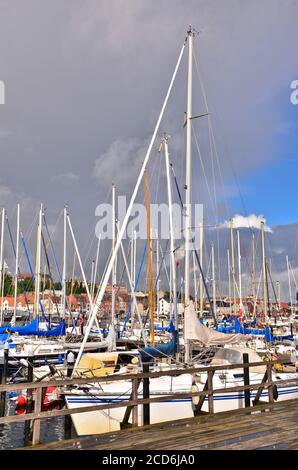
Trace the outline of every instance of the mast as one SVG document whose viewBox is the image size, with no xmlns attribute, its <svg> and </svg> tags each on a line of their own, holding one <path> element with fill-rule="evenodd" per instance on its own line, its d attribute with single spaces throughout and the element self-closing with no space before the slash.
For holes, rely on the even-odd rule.
<svg viewBox="0 0 298 470">
<path fill-rule="evenodd" d="M 261 227 L 262 247 L 262 260 L 263 280 L 263 301 L 265 317 L 265 318 L 266 323 L 268 319 L 267 316 L 267 278 L 266 267 L 265 248 L 264 229 L 264 221 L 261 221 Z"/>
<path fill-rule="evenodd" d="M 201 272 L 200 274 L 199 282 L 200 284 L 200 317 L 203 317 L 203 292 L 204 294 L 203 287 L 203 277 Z M 203 224 L 201 224 L 200 229 L 200 246 L 201 244 L 200 251 L 200 263 L 202 271 L 203 269 Z"/>
<path fill-rule="evenodd" d="M 213 301 L 213 308 L 214 316 L 216 319 L 216 286 L 215 273 L 215 269 L 214 250 L 214 245 L 212 242 L 211 248 L 212 266 L 212 277 L 213 295 L 212 293 Z"/>
<path fill-rule="evenodd" d="M 36 283 L 36 316 L 38 319 L 39 315 L 39 308 L 40 292 L 40 288 L 41 266 L 41 241 L 42 221 L 43 207 L 41 203 L 39 214 L 38 232 L 37 241 L 36 265 L 36 273 L 35 277 Z"/>
<path fill-rule="evenodd" d="M 149 308 L 151 328 L 151 343 L 154 348 L 154 306 L 153 287 L 153 283 L 152 260 L 151 239 L 150 232 L 151 234 L 150 223 L 150 214 L 149 197 L 148 178 L 148 174 L 146 169 L 144 174 L 145 180 L 145 198 L 146 202 L 147 224 L 147 235 L 148 251 L 147 249 L 148 255 L 148 263 L 149 285 Z"/>
<path fill-rule="evenodd" d="M 67 240 L 66 239 L 67 219 L 67 209 L 65 205 L 64 210 L 63 233 L 63 260 L 62 281 L 62 318 L 65 319 L 66 311 L 66 244 Z"/>
<path fill-rule="evenodd" d="M 230 314 L 231 312 L 232 297 L 231 290 L 231 278 L 230 273 L 231 275 L 230 260 L 230 253 L 229 249 L 227 249 L 227 253 L 228 271 L 228 292 L 230 308 Z"/>
<path fill-rule="evenodd" d="M 237 232 L 237 236 L 238 254 L 238 274 L 239 292 L 239 306 L 241 310 L 243 308 L 242 297 L 242 283 L 241 264 L 241 256 L 240 237 L 240 233 L 238 229 Z"/>
<path fill-rule="evenodd" d="M 158 231 L 156 234 L 156 277 L 157 275 L 156 282 L 156 304 L 157 318 L 159 321 L 159 292 L 160 288 L 159 269 L 159 244 Z"/>
<path fill-rule="evenodd" d="M 116 286 L 116 257 L 115 259 L 112 268 L 112 304 L 111 321 L 112 327 L 115 331 L 115 311 L 116 295 L 115 297 L 116 291 L 115 292 Z M 112 250 L 114 253 L 116 238 L 116 223 L 115 190 L 115 186 L 113 183 L 112 188 Z"/>
<path fill-rule="evenodd" d="M 168 147 L 168 137 L 164 136 L 163 142 L 164 144 L 166 165 L 167 187 L 168 196 L 169 214 L 170 243 L 170 251 L 171 273 L 171 281 L 172 285 L 169 287 L 172 291 L 174 310 L 174 323 L 177 330 L 178 328 L 178 323 L 177 300 L 177 291 L 176 268 L 175 257 L 174 234 L 173 216 L 172 197 L 172 192 L 170 176 L 170 167 Z"/>
<path fill-rule="evenodd" d="M 19 255 L 19 242 L 20 222 L 20 205 L 18 202 L 17 207 L 17 221 L 16 242 L 16 250 L 15 269 L 14 290 L 14 310 L 12 322 L 12 325 L 15 325 L 16 321 L 17 305 L 17 299 L 18 279 L 18 275 Z"/>
<path fill-rule="evenodd" d="M 133 241 L 134 248 L 133 251 L 133 287 L 135 287 L 136 277 L 136 259 L 137 245 L 137 241 L 136 230 L 134 230 L 133 235 L 134 236 Z"/>
<path fill-rule="evenodd" d="M 130 239 L 130 275 L 132 282 L 132 286 L 133 284 L 133 246 L 134 248 L 133 241 L 133 232 L 132 235 Z"/>
<path fill-rule="evenodd" d="M 185 308 L 188 307 L 190 300 L 190 246 L 192 235 L 191 224 L 192 226 L 191 207 L 191 176 L 192 144 L 191 126 L 192 108 L 192 69 L 193 47 L 193 39 L 194 33 L 190 25 L 188 32 L 188 74 L 187 97 L 186 131 L 186 170 L 185 193 L 185 219 L 184 217 L 185 224 L 184 228 L 185 232 L 185 282 L 184 286 L 185 296 Z M 190 345 L 189 340 L 185 339 L 185 362 L 189 364 L 190 358 Z"/>
<path fill-rule="evenodd" d="M 3 321 L 2 314 L 3 297 L 2 292 L 2 283 L 4 286 L 4 274 L 3 276 L 4 271 L 3 267 L 4 263 L 3 259 L 3 255 L 4 235 L 5 215 L 5 210 L 6 209 L 2 208 L 1 227 L 1 231 L 0 250 L 0 283 L 1 303 L 1 309 L 0 326 L 1 326 Z"/>
<path fill-rule="evenodd" d="M 256 287 L 255 268 L 255 235 L 253 232 L 252 237 L 252 292 L 254 301 L 255 303 L 256 291 Z"/>
<path fill-rule="evenodd" d="M 234 314 L 238 313 L 237 312 L 236 297 L 236 288 L 235 269 L 235 265 L 234 246 L 234 242 L 233 223 L 233 219 L 231 219 L 230 224 L 231 243 L 231 247 L 232 267 L 232 278 L 233 284 L 234 304 Z"/>
</svg>

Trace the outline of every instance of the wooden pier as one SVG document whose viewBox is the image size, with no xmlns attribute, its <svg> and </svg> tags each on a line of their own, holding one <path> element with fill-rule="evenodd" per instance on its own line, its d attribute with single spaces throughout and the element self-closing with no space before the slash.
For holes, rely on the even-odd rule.
<svg viewBox="0 0 298 470">
<path fill-rule="evenodd" d="M 167 450 L 250 450 L 255 449 L 298 450 L 298 400 L 291 400 L 274 404 L 269 411 L 267 405 L 258 406 L 258 413 L 243 409 L 192 418 L 147 426 L 138 429 L 134 428 L 102 435 L 74 439 L 36 446 L 30 449 L 41 450 Z"/>
<path fill-rule="evenodd" d="M 23 414 L 0 417 L 0 424 L 10 424 L 30 421 L 31 430 L 30 449 L 102 449 L 109 450 L 140 449 L 189 450 L 200 449 L 281 448 L 298 449 L 297 431 L 298 427 L 298 400 L 276 401 L 276 384 L 298 387 L 298 377 L 289 378 L 287 375 L 284 380 L 272 381 L 272 368 L 278 361 L 248 363 L 248 356 L 244 354 L 242 364 L 172 369 L 150 372 L 146 363 L 142 372 L 86 378 L 63 378 L 37 382 L 0 385 L 0 393 L 26 389 L 31 396 L 32 390 L 36 389 L 36 397 L 33 411 Z M 69 434 L 65 433 L 65 440 L 48 444 L 40 444 L 40 433 L 43 419 L 64 416 L 67 423 L 72 414 L 126 407 L 121 426 L 121 431 L 83 438 L 68 439 Z M 97 384 L 122 380 L 131 381 L 131 394 L 128 401 L 118 401 L 114 403 L 97 404 L 84 407 L 46 411 L 42 411 L 42 398 L 48 386 L 58 387 L 62 391 L 69 391 L 73 385 Z M 206 382 L 202 390 L 160 395 L 157 397 L 150 394 L 150 379 L 166 376 L 179 376 L 185 374 L 197 374 L 201 372 L 207 372 Z M 166 401 L 196 397 L 193 407 L 195 418 L 150 425 L 150 405 Z M 214 395 L 234 392 L 244 395 L 244 408 L 236 409 L 222 413 L 214 413 Z M 244 384 L 230 387 L 214 388 L 213 379 L 215 372 L 237 369 L 243 368 Z M 250 367 L 265 366 L 264 376 L 259 383 L 250 383 Z M 138 423 L 138 406 L 143 406 L 143 423 Z M 265 388 L 268 393 L 268 402 L 261 402 L 260 397 Z M 138 396 L 139 382 L 143 382 L 143 399 Z M 202 411 L 203 402 L 207 403 L 207 411 Z M 255 390 L 253 401 L 250 393 Z M 132 423 L 128 423 L 131 415 Z"/>
</svg>

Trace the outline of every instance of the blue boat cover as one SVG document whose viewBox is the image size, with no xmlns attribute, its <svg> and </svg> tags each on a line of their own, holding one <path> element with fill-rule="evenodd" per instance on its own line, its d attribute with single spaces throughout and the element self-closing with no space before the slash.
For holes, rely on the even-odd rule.
<svg viewBox="0 0 298 470">
<path fill-rule="evenodd" d="M 54 329 L 43 331 L 39 331 L 38 328 L 39 325 L 38 318 L 37 318 L 27 325 L 14 327 L 15 326 L 8 325 L 1 328 L 5 328 L 4 331 L 8 331 L 12 333 L 17 333 L 21 336 L 27 335 L 44 336 L 48 337 L 55 336 L 60 336 L 65 335 L 66 328 L 64 319 Z"/>
<path fill-rule="evenodd" d="M 149 361 L 152 357 L 156 358 L 175 355 L 174 354 L 177 352 L 178 348 L 178 343 L 177 341 L 178 333 L 179 332 L 175 331 L 172 334 L 172 339 L 168 342 L 155 347 L 148 346 L 140 350 L 141 357 L 143 361 Z"/>
</svg>

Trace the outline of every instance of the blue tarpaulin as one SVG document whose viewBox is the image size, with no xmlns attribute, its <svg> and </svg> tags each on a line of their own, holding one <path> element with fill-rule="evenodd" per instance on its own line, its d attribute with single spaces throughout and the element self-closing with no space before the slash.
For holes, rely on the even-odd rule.
<svg viewBox="0 0 298 470">
<path fill-rule="evenodd" d="M 37 318 L 27 325 L 14 327 L 15 326 L 8 325 L 1 328 L 0 333 L 2 329 L 4 331 L 2 332 L 9 331 L 12 333 L 17 333 L 21 336 L 29 335 L 42 336 L 60 336 L 65 335 L 65 331 L 66 329 L 64 320 L 52 330 L 41 331 L 37 328 L 40 326 Z"/>
<path fill-rule="evenodd" d="M 177 338 L 178 336 L 178 332 L 174 330 L 173 335 L 171 341 L 168 342 L 160 345 L 156 347 L 149 346 L 139 350 L 143 361 L 149 361 L 152 357 L 156 358 L 161 357 L 171 356 L 175 354 L 177 352 L 178 346 Z"/>
</svg>

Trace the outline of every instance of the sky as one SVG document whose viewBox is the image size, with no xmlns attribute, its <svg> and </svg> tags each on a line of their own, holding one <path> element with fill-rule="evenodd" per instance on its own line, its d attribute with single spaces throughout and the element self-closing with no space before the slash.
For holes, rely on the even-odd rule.
<svg viewBox="0 0 298 470">
<path fill-rule="evenodd" d="M 298 0 L 160 0 L 156 2 L 143 0 L 0 0 L 0 78 L 5 84 L 5 104 L 0 106 L 0 206 L 6 206 L 13 227 L 15 222 L 16 202 L 21 202 L 21 224 L 25 233 L 31 235 L 38 205 L 43 201 L 50 227 L 54 227 L 64 204 L 68 204 L 78 242 L 85 261 L 91 257 L 90 248 L 96 222 L 95 211 L 98 204 L 110 200 L 111 183 L 115 183 L 120 194 L 130 195 L 138 173 L 189 24 L 199 32 L 195 39 L 194 94 L 193 111 L 198 114 L 207 111 L 202 92 L 206 94 L 210 119 L 194 121 L 193 129 L 200 146 L 203 164 L 200 160 L 193 137 L 193 198 L 204 204 L 207 223 L 222 223 L 235 214 L 265 216 L 269 227 L 281 234 L 277 238 L 285 253 L 290 252 L 293 268 L 297 268 L 297 252 L 288 234 L 297 237 L 297 189 L 298 107 L 290 102 L 290 83 L 298 77 L 297 53 L 298 33 L 297 23 Z M 182 189 L 184 182 L 185 132 L 183 128 L 183 114 L 186 108 L 186 58 L 185 54 L 153 154 L 150 170 L 152 181 L 156 183 L 157 150 L 163 131 L 171 134 L 171 157 Z M 209 142 L 211 125 L 216 145 L 211 152 Z M 163 182 L 152 193 L 164 198 Z M 276 260 L 277 271 L 282 269 Z"/>
</svg>

